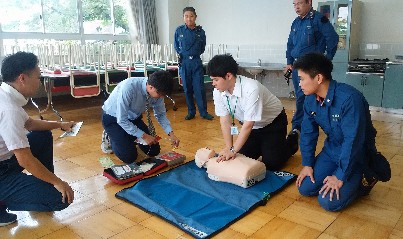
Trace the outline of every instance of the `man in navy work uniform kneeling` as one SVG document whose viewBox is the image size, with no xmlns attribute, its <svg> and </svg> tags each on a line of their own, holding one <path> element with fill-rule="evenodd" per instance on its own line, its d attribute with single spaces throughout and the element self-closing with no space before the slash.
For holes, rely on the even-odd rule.
<svg viewBox="0 0 403 239">
<path fill-rule="evenodd" d="M 298 59 L 294 66 L 298 71 L 301 89 L 306 96 L 304 104 L 304 113 L 301 130 L 300 147 L 303 167 L 297 179 L 296 184 L 301 194 L 305 196 L 318 196 L 318 201 L 323 208 L 329 211 L 339 211 L 353 202 L 360 194 L 360 187 L 363 174 L 363 166 L 368 145 L 375 147 L 375 131 L 373 127 L 367 101 L 359 91 L 350 85 L 339 83 L 332 79 L 331 73 L 333 68 L 331 61 L 321 53 L 310 53 Z M 319 127 L 323 130 L 327 137 L 321 152 L 315 157 L 315 152 L 319 134 Z"/>
</svg>

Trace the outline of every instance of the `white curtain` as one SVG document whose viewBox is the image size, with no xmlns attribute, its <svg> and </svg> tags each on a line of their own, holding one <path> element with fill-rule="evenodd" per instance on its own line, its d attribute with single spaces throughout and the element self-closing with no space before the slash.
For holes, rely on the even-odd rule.
<svg viewBox="0 0 403 239">
<path fill-rule="evenodd" d="M 130 19 L 132 20 L 131 26 L 135 28 L 136 34 L 137 32 L 135 39 L 139 42 L 143 44 L 159 44 L 158 35 L 158 30 L 156 22 L 156 17 L 155 0 L 129 0 L 130 5 L 131 15 Z"/>
</svg>

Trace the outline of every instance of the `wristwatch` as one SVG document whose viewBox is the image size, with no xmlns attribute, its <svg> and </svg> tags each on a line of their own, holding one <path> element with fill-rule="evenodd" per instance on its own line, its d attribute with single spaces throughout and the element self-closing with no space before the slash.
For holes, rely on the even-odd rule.
<svg viewBox="0 0 403 239">
<path fill-rule="evenodd" d="M 230 146 L 232 147 L 229 149 L 232 153 L 236 154 L 236 152 L 234 148 L 234 146 Z"/>
</svg>

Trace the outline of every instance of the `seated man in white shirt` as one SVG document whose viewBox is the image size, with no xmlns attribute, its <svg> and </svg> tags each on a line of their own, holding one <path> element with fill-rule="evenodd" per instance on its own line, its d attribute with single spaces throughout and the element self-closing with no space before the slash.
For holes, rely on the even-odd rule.
<svg viewBox="0 0 403 239">
<path fill-rule="evenodd" d="M 63 181 L 54 174 L 53 157 L 53 138 L 50 130 L 60 128 L 65 131 L 70 131 L 75 122 L 60 122 L 31 119 L 22 107 L 27 104 L 29 98 L 35 95 L 39 87 L 41 74 L 38 64 L 38 57 L 32 53 L 18 52 L 3 59 L 1 71 L 3 79 L 0 88 L 0 202 L 0 226 L 4 226 L 16 221 L 17 215 L 6 212 L 7 208 L 14 211 L 57 211 L 66 208 L 73 202 L 74 192 L 67 182 Z M 31 175 L 22 172 L 25 168 Z"/>
<path fill-rule="evenodd" d="M 275 96 L 264 86 L 257 81 L 243 76 L 237 76 L 238 65 L 231 55 L 216 55 L 208 62 L 207 72 L 212 80 L 212 84 L 215 88 L 213 93 L 216 115 L 220 117 L 221 128 L 226 147 L 219 154 L 218 161 L 233 160 L 238 152 L 250 158 L 257 159 L 262 155 L 262 161 L 268 170 L 276 171 L 281 169 L 285 164 L 289 157 L 296 153 L 298 149 L 298 136 L 286 139 L 288 121 L 284 108 L 279 99 Z M 237 119 L 241 125 L 240 130 L 236 123 L 234 119 Z M 233 136 L 237 136 L 235 141 Z"/>
</svg>

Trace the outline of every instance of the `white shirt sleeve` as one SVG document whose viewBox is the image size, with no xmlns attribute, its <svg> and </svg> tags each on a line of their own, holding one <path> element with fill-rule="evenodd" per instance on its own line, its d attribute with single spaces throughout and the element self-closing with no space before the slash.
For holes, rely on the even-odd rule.
<svg viewBox="0 0 403 239">
<path fill-rule="evenodd" d="M 0 127 L 2 130 L 1 137 L 2 137 L 7 148 L 10 151 L 17 149 L 30 147 L 29 142 L 27 136 L 28 131 L 25 128 L 25 123 L 29 117 L 25 111 L 21 107 L 20 109 L 5 111 L 2 112 L 3 114 L 0 121 Z"/>
<path fill-rule="evenodd" d="M 224 102 L 222 93 L 220 92 L 216 89 L 214 89 L 213 93 L 213 97 L 215 108 L 215 114 L 218 116 L 224 116 L 229 115 L 229 112 L 227 108 L 226 107 L 225 102 Z"/>
</svg>

